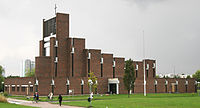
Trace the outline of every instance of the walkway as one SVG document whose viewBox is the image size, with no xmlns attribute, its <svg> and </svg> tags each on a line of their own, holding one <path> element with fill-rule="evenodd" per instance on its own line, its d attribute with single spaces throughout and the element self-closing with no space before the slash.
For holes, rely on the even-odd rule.
<svg viewBox="0 0 200 108">
<path fill-rule="evenodd" d="M 23 105 L 28 106 L 38 107 L 43 108 L 84 108 L 82 107 L 68 106 L 64 105 L 60 106 L 57 104 L 53 104 L 46 102 L 40 102 L 36 103 L 31 101 L 21 100 L 11 98 L 7 98 L 8 102 L 11 103 Z"/>
</svg>

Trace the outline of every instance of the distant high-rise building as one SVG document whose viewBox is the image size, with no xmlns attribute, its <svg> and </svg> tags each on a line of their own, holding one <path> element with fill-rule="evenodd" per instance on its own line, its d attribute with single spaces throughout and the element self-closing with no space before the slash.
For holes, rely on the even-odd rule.
<svg viewBox="0 0 200 108">
<path fill-rule="evenodd" d="M 27 72 L 32 71 L 35 69 L 35 62 L 30 60 L 31 59 L 26 59 L 22 64 L 22 69 L 23 67 L 21 77 L 24 77 Z"/>
</svg>

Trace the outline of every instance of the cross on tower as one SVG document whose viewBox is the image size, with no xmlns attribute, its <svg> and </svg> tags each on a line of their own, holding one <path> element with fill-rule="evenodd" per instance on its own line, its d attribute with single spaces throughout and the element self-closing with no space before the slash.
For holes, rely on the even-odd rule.
<svg viewBox="0 0 200 108">
<path fill-rule="evenodd" d="M 56 14 L 56 10 L 57 8 L 55 3 L 55 9 L 54 7 L 55 11 L 55 16 Z"/>
</svg>

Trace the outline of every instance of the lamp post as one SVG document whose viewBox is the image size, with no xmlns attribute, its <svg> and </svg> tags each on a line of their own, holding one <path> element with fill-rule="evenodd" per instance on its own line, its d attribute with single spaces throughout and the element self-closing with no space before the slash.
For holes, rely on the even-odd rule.
<svg viewBox="0 0 200 108">
<path fill-rule="evenodd" d="M 35 83 L 36 89 L 35 87 L 35 92 L 38 92 L 38 80 L 36 79 Z"/>
<path fill-rule="evenodd" d="M 92 92 L 91 88 L 92 89 L 91 87 L 93 83 L 94 82 L 90 79 L 87 81 L 89 82 L 90 90 L 90 98 L 89 96 L 90 100 L 90 106 L 91 106 L 92 94 L 91 90 Z"/>
<path fill-rule="evenodd" d="M 55 86 L 54 81 L 52 78 L 52 84 L 51 82 L 52 88 L 52 92 L 54 95 L 54 84 Z"/>
</svg>

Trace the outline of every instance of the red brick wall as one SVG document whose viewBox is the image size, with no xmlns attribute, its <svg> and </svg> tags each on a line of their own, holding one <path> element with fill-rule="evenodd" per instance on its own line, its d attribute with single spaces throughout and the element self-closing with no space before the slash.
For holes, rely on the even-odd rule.
<svg viewBox="0 0 200 108">
<path fill-rule="evenodd" d="M 101 63 L 100 65 L 101 57 L 101 50 L 89 49 L 89 51 L 91 54 L 90 64 L 90 68 L 91 72 L 94 72 L 94 75 L 97 77 L 101 77 Z"/>
<path fill-rule="evenodd" d="M 124 60 L 126 59 L 122 58 L 118 58 L 114 57 L 115 61 L 115 77 L 123 77 L 124 75 L 124 68 L 125 64 Z"/>
<path fill-rule="evenodd" d="M 70 71 L 69 68 L 69 64 L 70 58 L 69 54 L 70 54 L 69 50 L 66 50 L 70 47 L 68 43 L 67 44 L 67 39 L 65 39 L 69 37 L 69 14 L 65 14 L 57 13 L 56 16 L 56 38 L 58 41 L 58 69 L 57 74 L 58 72 L 57 76 L 60 77 L 65 76 L 65 77 L 69 76 L 69 73 L 66 73 Z"/>
<path fill-rule="evenodd" d="M 35 69 L 35 73 L 36 77 L 50 77 L 51 75 L 51 67 L 50 69 L 51 65 L 51 58 L 50 57 L 42 56 L 40 57 L 36 57 L 35 60 L 36 65 Z"/>
<path fill-rule="evenodd" d="M 26 85 L 28 85 L 28 86 L 29 87 L 28 90 L 29 90 L 28 95 L 33 95 L 34 92 L 31 92 L 30 91 L 30 86 L 29 85 L 33 85 L 34 85 L 34 78 L 32 77 L 23 77 L 19 78 L 7 78 L 5 79 L 5 83 L 3 84 L 8 85 L 10 85 L 10 93 L 9 92 L 9 86 L 7 90 L 8 91 L 4 91 L 10 94 L 16 95 L 27 95 L 27 87 L 26 88 L 24 92 L 21 90 L 21 85 Z M 15 85 L 15 91 L 12 91 L 12 86 L 11 85 Z M 20 87 L 19 91 L 17 91 L 17 85 L 20 85 L 19 87 Z M 35 87 L 34 89 L 34 86 L 33 87 L 33 91 L 34 91 Z M 28 83 L 31 82 L 30 84 Z"/>
<path fill-rule="evenodd" d="M 74 51 L 75 49 L 74 54 L 74 69 L 73 69 L 74 71 L 74 76 L 77 77 L 81 77 L 83 74 L 83 72 L 86 72 L 86 67 L 84 65 L 85 57 L 85 53 L 83 51 L 85 48 L 85 39 L 77 38 L 73 38 L 74 42 Z M 72 68 L 72 62 L 71 62 L 70 63 L 70 67 L 71 68 Z M 70 55 L 70 62 L 71 60 L 72 58 Z M 71 69 L 70 69 L 70 71 L 72 71 Z"/>
<path fill-rule="evenodd" d="M 104 58 L 103 63 L 103 77 L 108 77 L 112 78 L 113 76 L 113 66 L 112 68 L 113 62 L 113 54 L 102 54 L 103 60 Z"/>
</svg>

